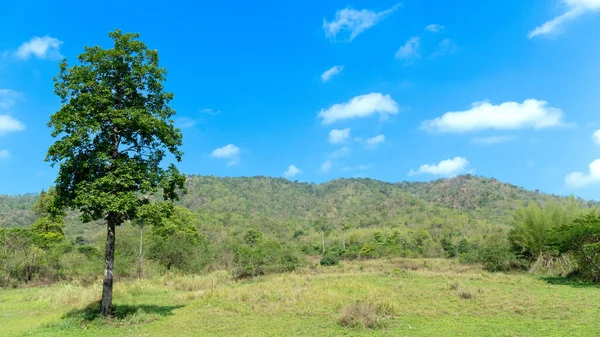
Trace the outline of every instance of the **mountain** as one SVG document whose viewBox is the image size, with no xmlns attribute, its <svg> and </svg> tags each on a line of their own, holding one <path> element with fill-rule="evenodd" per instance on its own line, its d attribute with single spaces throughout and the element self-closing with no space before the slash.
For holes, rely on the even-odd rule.
<svg viewBox="0 0 600 337">
<path fill-rule="evenodd" d="M 523 203 L 535 202 L 542 205 L 552 201 L 562 203 L 573 197 L 556 196 L 528 190 L 490 178 L 468 175 L 428 182 L 410 182 L 390 183 L 366 178 L 338 179 L 322 184 L 294 182 L 280 178 L 260 177 L 249 177 L 227 178 L 191 175 L 187 181 L 188 194 L 182 198 L 180 204 L 200 214 L 203 223 L 212 226 L 257 226 L 282 236 L 292 228 L 306 227 L 314 216 L 326 216 L 336 224 L 346 223 L 356 228 L 405 226 L 410 227 L 455 226 L 463 227 L 492 226 L 506 226 L 509 222 L 511 211 Z M 37 218 L 30 210 L 37 197 L 34 193 L 20 196 L 0 196 L 0 227 L 20 227 L 30 225 Z M 595 202 L 576 199 L 577 204 L 597 207 Z"/>
</svg>

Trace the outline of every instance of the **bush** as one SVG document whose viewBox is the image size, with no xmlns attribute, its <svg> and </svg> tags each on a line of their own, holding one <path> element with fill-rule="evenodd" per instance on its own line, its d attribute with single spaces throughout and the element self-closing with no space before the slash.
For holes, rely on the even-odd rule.
<svg viewBox="0 0 600 337">
<path fill-rule="evenodd" d="M 486 241 L 479 251 L 479 258 L 481 263 L 483 263 L 485 269 L 492 272 L 507 271 L 519 265 L 515 256 L 507 239 L 500 235 L 491 235 Z"/>
<path fill-rule="evenodd" d="M 336 256 L 332 254 L 325 254 L 320 261 L 320 265 L 325 266 L 334 266 L 339 264 L 339 258 Z"/>
<path fill-rule="evenodd" d="M 377 327 L 379 322 L 375 308 L 366 302 L 360 302 L 353 305 L 347 306 L 342 308 L 340 316 L 338 319 L 338 323 L 344 327 L 359 328 L 367 328 L 371 329 Z"/>
</svg>

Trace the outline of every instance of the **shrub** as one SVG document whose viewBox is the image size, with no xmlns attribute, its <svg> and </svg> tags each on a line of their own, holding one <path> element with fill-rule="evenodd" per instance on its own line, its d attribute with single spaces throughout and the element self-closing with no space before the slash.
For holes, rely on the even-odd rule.
<svg viewBox="0 0 600 337">
<path fill-rule="evenodd" d="M 479 255 L 479 259 L 483 264 L 485 269 L 492 272 L 507 271 L 513 267 L 519 265 L 507 239 L 505 237 L 498 235 L 491 235 L 486 241 L 484 245 L 480 248 Z"/>
<path fill-rule="evenodd" d="M 339 258 L 336 256 L 332 254 L 325 254 L 320 261 L 320 265 L 325 266 L 334 266 L 339 264 Z"/>
<path fill-rule="evenodd" d="M 458 295 L 461 299 L 472 299 L 474 296 L 470 291 L 466 290 L 459 290 Z"/>
<path fill-rule="evenodd" d="M 359 328 L 367 328 L 371 329 L 377 327 L 379 322 L 377 315 L 376 310 L 373 306 L 366 302 L 358 302 L 358 303 L 348 306 L 342 308 L 340 316 L 338 319 L 338 323 L 344 327 Z"/>
</svg>

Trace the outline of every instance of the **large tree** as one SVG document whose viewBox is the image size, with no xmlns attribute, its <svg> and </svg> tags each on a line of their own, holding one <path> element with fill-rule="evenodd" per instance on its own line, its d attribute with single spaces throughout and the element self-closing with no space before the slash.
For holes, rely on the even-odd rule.
<svg viewBox="0 0 600 337">
<path fill-rule="evenodd" d="M 78 57 L 78 64 L 70 67 L 64 59 L 60 64 L 60 73 L 55 79 L 55 92 L 62 100 L 62 108 L 50 117 L 49 126 L 56 141 L 49 149 L 46 160 L 54 165 L 59 163 L 59 172 L 56 181 L 56 208 L 71 208 L 79 210 L 83 222 L 105 219 L 107 232 L 101 312 L 103 316 L 110 316 L 112 309 L 112 297 L 115 243 L 115 228 L 126 221 L 136 219 L 140 210 L 150 201 L 144 195 L 162 192 L 165 202 L 178 199 L 178 192 L 184 188 L 185 176 L 172 164 L 166 167 L 160 164 L 169 152 L 176 161 L 181 161 L 182 152 L 178 149 L 182 143 L 181 131 L 174 127 L 173 117 L 176 112 L 168 106 L 174 95 L 164 90 L 166 70 L 159 66 L 158 51 L 148 48 L 139 39 L 139 34 L 122 33 L 119 29 L 108 34 L 114 43 L 113 48 L 85 47 L 85 52 Z"/>
</svg>

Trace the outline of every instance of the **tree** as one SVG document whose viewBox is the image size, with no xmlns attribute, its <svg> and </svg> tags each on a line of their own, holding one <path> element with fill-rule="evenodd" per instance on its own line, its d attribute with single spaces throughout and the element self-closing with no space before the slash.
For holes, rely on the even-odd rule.
<svg viewBox="0 0 600 337">
<path fill-rule="evenodd" d="M 63 240 L 64 238 L 64 234 L 63 230 L 65 226 L 64 219 L 64 212 L 59 209 L 53 209 L 53 202 L 56 192 L 54 188 L 50 188 L 48 192 L 42 191 L 40 194 L 38 199 L 31 209 L 39 217 L 34 224 L 31 225 L 30 229 L 34 237 L 34 240 L 37 246 L 45 250 L 47 250 L 50 246 Z"/>
<path fill-rule="evenodd" d="M 143 196 L 161 191 L 166 202 L 178 199 L 178 190 L 184 191 L 185 176 L 172 164 L 165 168 L 160 164 L 167 153 L 171 153 L 176 161 L 181 161 L 182 136 L 179 129 L 175 128 L 172 118 L 176 112 L 168 106 L 174 95 L 165 91 L 162 83 L 165 79 L 166 70 L 159 66 L 158 52 L 147 48 L 139 39 L 139 34 L 122 33 L 119 29 L 108 34 L 115 45 L 111 48 L 85 47 L 85 52 L 78 57 L 79 64 L 69 67 L 66 60 L 61 61 L 59 74 L 55 79 L 55 93 L 60 97 L 62 104 L 61 109 L 51 116 L 48 124 L 56 141 L 49 149 L 46 160 L 54 165 L 59 164 L 59 171 L 56 183 L 55 209 L 72 208 L 81 210 L 81 220 L 85 222 L 104 219 L 107 227 L 105 258 L 105 271 L 101 304 L 101 315 L 107 316 L 111 315 L 115 242 L 115 229 L 125 221 L 136 219 L 139 209 L 150 201 Z"/>
<path fill-rule="evenodd" d="M 196 226 L 198 222 L 197 216 L 187 208 L 175 206 L 171 215 L 159 223 L 153 225 L 152 230 L 152 240 L 150 248 L 150 258 L 165 266 L 169 270 L 174 267 L 182 271 L 189 271 L 191 262 L 196 257 L 204 253 L 198 250 L 205 248 L 205 241 Z"/>
<path fill-rule="evenodd" d="M 570 223 L 560 226 L 553 231 L 553 244 L 561 254 L 570 253 L 575 257 L 581 276 L 585 279 L 592 280 L 596 282 L 600 282 L 600 215 L 594 212 L 577 219 Z"/>
<path fill-rule="evenodd" d="M 350 223 L 346 222 L 341 225 L 342 235 L 342 250 L 344 250 L 345 252 L 346 246 L 346 231 L 348 231 L 352 226 Z"/>
<path fill-rule="evenodd" d="M 527 207 L 521 207 L 514 211 L 512 215 L 512 223 L 513 227 L 509 233 L 508 237 L 514 250 L 522 257 L 530 261 L 536 259 L 547 252 L 552 230 L 566 224 L 570 223 L 577 218 L 588 213 L 592 210 L 580 206 L 573 197 L 568 197 L 566 204 L 549 203 L 543 208 L 534 203 L 530 203 Z"/>
<path fill-rule="evenodd" d="M 143 277 L 143 251 L 144 231 L 145 225 L 152 225 L 155 229 L 164 225 L 164 219 L 173 215 L 174 207 L 172 203 L 157 202 L 153 203 L 148 202 L 140 207 L 137 214 L 137 219 L 131 223 L 139 228 L 140 232 L 138 258 L 138 278 Z"/>
<path fill-rule="evenodd" d="M 324 217 L 320 217 L 313 221 L 313 225 L 317 232 L 321 232 L 322 240 L 322 253 L 325 254 L 325 235 L 330 232 L 333 228 L 332 224 L 325 218 Z"/>
</svg>

